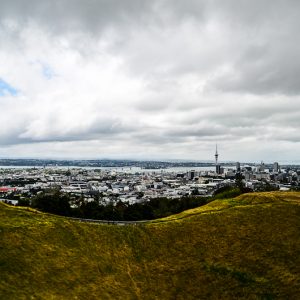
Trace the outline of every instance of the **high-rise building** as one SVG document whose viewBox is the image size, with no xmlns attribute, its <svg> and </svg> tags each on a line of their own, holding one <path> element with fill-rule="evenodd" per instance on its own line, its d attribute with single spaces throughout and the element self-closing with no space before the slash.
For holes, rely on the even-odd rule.
<svg viewBox="0 0 300 300">
<path fill-rule="evenodd" d="M 278 162 L 274 162 L 273 167 L 273 172 L 279 172 L 279 166 Z"/>
<path fill-rule="evenodd" d="M 262 172 L 266 171 L 265 170 L 265 165 L 263 161 L 262 161 L 259 167 L 259 171 Z"/>
<path fill-rule="evenodd" d="M 236 171 L 239 172 L 241 171 L 240 162 L 236 162 Z"/>
<path fill-rule="evenodd" d="M 188 172 L 188 178 L 189 180 L 193 180 L 195 176 L 195 170 L 192 170 Z"/>
<path fill-rule="evenodd" d="M 219 174 L 221 173 L 221 169 L 219 163 L 218 164 L 218 159 L 219 153 L 218 155 L 217 143 L 216 145 L 215 160 L 216 173 Z"/>
</svg>

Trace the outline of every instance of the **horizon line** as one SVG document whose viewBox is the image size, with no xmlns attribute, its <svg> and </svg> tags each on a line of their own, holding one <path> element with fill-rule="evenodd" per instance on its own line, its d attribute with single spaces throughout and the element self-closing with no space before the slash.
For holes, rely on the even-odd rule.
<svg viewBox="0 0 300 300">
<path fill-rule="evenodd" d="M 214 164 L 215 162 L 213 159 L 209 160 L 205 159 L 201 160 L 181 159 L 154 159 L 146 158 L 142 159 L 126 158 L 73 158 L 57 158 L 49 157 L 45 158 L 39 157 L 0 157 L 0 160 L 32 160 L 45 161 L 49 160 L 60 161 L 121 161 L 144 162 L 161 162 L 180 163 L 178 162 L 187 163 L 210 163 Z M 243 164 L 251 163 L 252 164 L 258 164 L 262 162 L 266 164 L 272 164 L 276 162 L 283 164 L 291 164 L 300 165 L 300 160 L 274 160 L 270 161 L 270 160 L 266 161 L 260 160 L 255 161 L 249 160 L 250 161 L 227 160 L 221 160 L 220 163 L 234 163 L 239 162 Z"/>
</svg>

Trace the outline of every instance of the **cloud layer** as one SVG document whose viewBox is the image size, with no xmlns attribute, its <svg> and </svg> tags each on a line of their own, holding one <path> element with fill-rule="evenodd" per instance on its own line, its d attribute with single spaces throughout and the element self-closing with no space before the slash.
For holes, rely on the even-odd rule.
<svg viewBox="0 0 300 300">
<path fill-rule="evenodd" d="M 76 1 L 72 0 L 38 1 L 9 0 L 0 2 L 0 103 L 1 107 L 0 130 L 0 156 L 37 157 L 98 158 L 107 157 L 118 158 L 163 159 L 171 158 L 203 160 L 213 158 L 214 144 L 218 143 L 221 154 L 220 158 L 226 160 L 299 160 L 300 130 L 300 42 L 297 37 L 300 24 L 300 2 L 291 0 L 229 1 L 201 1 L 197 0 L 177 1 L 166 0 L 154 1 L 123 0 L 105 1 Z"/>
</svg>

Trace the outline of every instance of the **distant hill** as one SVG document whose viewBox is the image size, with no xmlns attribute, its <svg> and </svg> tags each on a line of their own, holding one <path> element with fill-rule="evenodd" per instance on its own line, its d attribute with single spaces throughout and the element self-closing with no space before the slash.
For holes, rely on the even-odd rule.
<svg viewBox="0 0 300 300">
<path fill-rule="evenodd" d="M 300 299 L 300 193 L 287 193 L 273 192 L 246 194 L 230 200 L 216 200 L 207 205 L 143 225 L 120 226 L 82 223 L 24 208 L 13 208 L 0 203 L 0 299 L 241 299 Z"/>
</svg>

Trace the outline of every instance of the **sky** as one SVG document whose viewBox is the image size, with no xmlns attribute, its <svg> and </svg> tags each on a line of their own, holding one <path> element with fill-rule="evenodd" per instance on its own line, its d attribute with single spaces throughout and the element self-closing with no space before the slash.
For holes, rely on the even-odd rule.
<svg viewBox="0 0 300 300">
<path fill-rule="evenodd" d="M 134 0 L 0 0 L 0 157 L 12 158 L 131 159 L 167 160 L 171 159 L 194 160 L 213 160 L 217 142 L 220 161 L 269 162 L 300 161 L 300 0 L 154 0 L 150 1 Z"/>
</svg>

